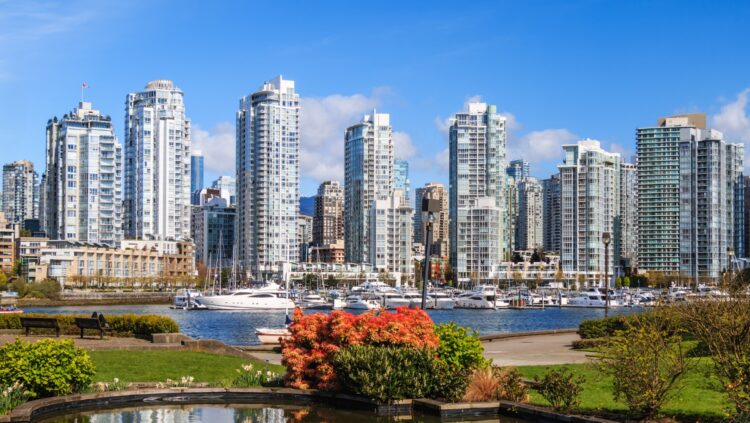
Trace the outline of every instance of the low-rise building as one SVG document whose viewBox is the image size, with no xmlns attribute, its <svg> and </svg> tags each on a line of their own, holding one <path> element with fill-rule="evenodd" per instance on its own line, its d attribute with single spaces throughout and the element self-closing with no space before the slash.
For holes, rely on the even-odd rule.
<svg viewBox="0 0 750 423">
<path fill-rule="evenodd" d="M 313 263 L 322 263 L 343 264 L 345 261 L 345 249 L 343 240 L 339 240 L 334 243 L 318 246 L 314 246 L 310 247 L 307 261 Z"/>
<path fill-rule="evenodd" d="M 21 278 L 31 283 L 44 280 L 46 276 L 39 265 L 42 250 L 47 247 L 49 239 L 45 237 L 35 237 L 18 237 L 16 244 L 16 248 L 18 259 L 20 263 L 20 274 Z"/>
<path fill-rule="evenodd" d="M 6 273 L 10 273 L 16 260 L 16 240 L 19 236 L 19 230 L 17 225 L 9 222 L 6 218 L 4 213 L 0 212 L 0 271 Z"/>
</svg>

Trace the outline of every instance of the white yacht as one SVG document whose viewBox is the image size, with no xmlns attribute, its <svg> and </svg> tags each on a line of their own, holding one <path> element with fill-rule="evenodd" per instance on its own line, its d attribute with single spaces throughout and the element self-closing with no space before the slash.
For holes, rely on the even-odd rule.
<svg viewBox="0 0 750 423">
<path fill-rule="evenodd" d="M 333 306 L 322 297 L 318 294 L 313 292 L 309 292 L 302 296 L 299 303 L 302 308 L 311 309 L 331 309 Z"/>
<path fill-rule="evenodd" d="M 410 307 L 411 301 L 410 299 L 406 298 L 401 294 L 393 289 L 389 291 L 381 292 L 377 294 L 380 298 L 381 305 L 382 305 L 387 309 L 394 309 L 398 307 Z"/>
<path fill-rule="evenodd" d="M 428 308 L 441 309 L 453 309 L 455 306 L 455 300 L 449 292 L 443 291 L 430 291 L 428 298 Z"/>
<path fill-rule="evenodd" d="M 567 306 L 572 307 L 591 307 L 602 308 L 607 306 L 607 296 L 604 291 L 596 287 L 592 287 L 587 290 L 569 298 Z M 624 306 L 622 299 L 610 290 L 609 295 L 609 307 L 619 307 Z"/>
<path fill-rule="evenodd" d="M 380 298 L 376 295 L 364 293 L 363 294 L 351 295 L 346 298 L 346 303 L 344 307 L 348 309 L 369 310 L 377 310 L 381 308 L 381 303 Z"/>
<path fill-rule="evenodd" d="M 480 285 L 475 287 L 472 291 L 462 294 L 455 298 L 455 308 L 493 309 L 496 307 L 497 293 L 495 286 L 490 285 Z"/>
<path fill-rule="evenodd" d="M 213 310 L 255 310 L 286 309 L 295 308 L 294 302 L 288 298 L 288 293 L 280 288 L 278 284 L 272 282 L 260 288 L 254 289 L 240 289 L 225 295 L 219 295 L 205 296 L 201 297 L 199 303 L 208 309 Z"/>
</svg>

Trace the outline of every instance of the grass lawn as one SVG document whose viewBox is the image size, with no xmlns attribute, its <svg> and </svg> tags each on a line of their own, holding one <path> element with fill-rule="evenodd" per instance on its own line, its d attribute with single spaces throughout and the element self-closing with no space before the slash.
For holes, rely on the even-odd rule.
<svg viewBox="0 0 750 423">
<path fill-rule="evenodd" d="M 682 387 L 666 404 L 662 411 L 664 415 L 675 417 L 685 421 L 708 420 L 720 421 L 726 414 L 725 410 L 730 410 L 732 405 L 721 391 L 721 385 L 717 378 L 709 373 L 711 362 L 704 358 L 696 361 L 696 366 L 683 376 Z M 614 401 L 612 394 L 612 378 L 601 375 L 591 364 L 573 364 L 556 366 L 524 366 L 517 369 L 526 378 L 531 379 L 535 376 L 542 377 L 549 369 L 565 367 L 585 378 L 584 388 L 581 397 L 581 411 L 588 413 L 622 413 L 627 409 L 624 403 Z M 531 404 L 544 405 L 549 405 L 537 392 L 530 390 Z"/>
<path fill-rule="evenodd" d="M 125 382 L 163 382 L 167 379 L 175 380 L 185 376 L 192 376 L 197 383 L 201 382 L 215 384 L 235 378 L 241 365 L 251 363 L 258 369 L 265 369 L 266 363 L 235 357 L 218 355 L 204 352 L 136 350 L 103 350 L 89 352 L 96 368 L 96 374 L 93 380 L 107 382 L 117 378 Z M 269 364 L 267 369 L 277 373 L 286 372 L 283 366 Z"/>
</svg>

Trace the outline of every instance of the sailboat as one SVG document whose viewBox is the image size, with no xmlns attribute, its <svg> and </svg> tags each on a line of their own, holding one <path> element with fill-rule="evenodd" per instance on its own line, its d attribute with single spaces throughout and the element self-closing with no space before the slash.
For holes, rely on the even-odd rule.
<svg viewBox="0 0 750 423">
<path fill-rule="evenodd" d="M 291 333 L 288 328 L 292 321 L 289 315 L 289 305 L 294 306 L 294 302 L 289 299 L 289 277 L 287 273 L 284 276 L 286 286 L 285 287 L 287 306 L 285 309 L 285 326 L 282 328 L 257 328 L 255 332 L 256 335 L 262 344 L 279 344 L 283 339 L 291 338 Z"/>
</svg>

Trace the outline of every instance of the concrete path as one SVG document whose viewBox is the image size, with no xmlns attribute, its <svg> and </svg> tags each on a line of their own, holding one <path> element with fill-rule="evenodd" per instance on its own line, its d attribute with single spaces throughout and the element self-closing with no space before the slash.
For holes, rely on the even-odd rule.
<svg viewBox="0 0 750 423">
<path fill-rule="evenodd" d="M 66 339 L 73 340 L 76 345 L 83 348 L 93 350 L 141 349 L 161 350 L 176 349 L 180 349 L 183 347 L 178 343 L 170 343 L 156 344 L 143 339 L 128 337 L 117 337 L 105 336 L 104 340 L 96 336 L 87 336 L 82 339 L 77 335 L 62 335 L 58 338 L 46 335 L 33 335 L 27 336 L 20 334 L 11 334 L 5 333 L 0 335 L 0 346 L 12 342 L 19 338 L 29 342 L 35 342 L 41 339 L 49 338 L 54 339 Z"/>
<path fill-rule="evenodd" d="M 584 363 L 589 361 L 588 353 L 571 349 L 571 343 L 580 337 L 575 333 L 563 333 L 561 334 L 551 334 L 524 336 L 483 342 L 486 357 L 493 360 L 494 364 L 502 366 L 549 365 L 555 364 Z"/>
</svg>

